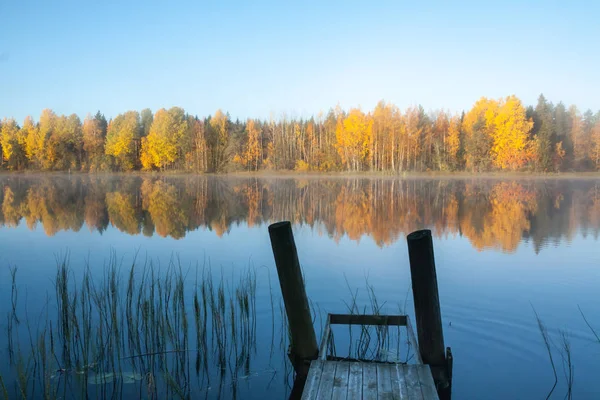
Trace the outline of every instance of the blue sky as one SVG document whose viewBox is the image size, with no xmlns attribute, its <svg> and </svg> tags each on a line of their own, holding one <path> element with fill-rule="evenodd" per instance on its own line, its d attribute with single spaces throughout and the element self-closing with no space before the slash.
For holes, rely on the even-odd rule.
<svg viewBox="0 0 600 400">
<path fill-rule="evenodd" d="M 470 107 L 480 96 L 497 97 L 515 94 L 531 105 L 542 91 L 551 101 L 577 104 L 582 109 L 600 110 L 600 22 L 600 3 L 575 1 L 431 2 L 408 1 L 372 2 L 335 1 L 331 2 L 151 1 L 48 1 L 6 0 L 0 2 L 0 116 L 13 116 L 20 121 L 30 113 L 36 120 L 43 108 L 51 108 L 60 113 L 76 113 L 82 116 L 99 109 L 110 117 L 127 110 L 181 106 L 190 113 L 205 116 L 222 107 L 235 118 L 280 116 L 284 112 L 295 117 L 327 111 L 332 106 L 372 108 L 381 98 L 403 107 L 421 103 L 427 110 L 445 108 L 456 112 Z"/>
</svg>

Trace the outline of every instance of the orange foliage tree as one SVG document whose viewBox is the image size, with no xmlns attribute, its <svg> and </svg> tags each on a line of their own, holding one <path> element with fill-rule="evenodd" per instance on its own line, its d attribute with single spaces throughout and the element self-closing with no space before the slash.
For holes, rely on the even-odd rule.
<svg viewBox="0 0 600 400">
<path fill-rule="evenodd" d="M 530 133 L 534 123 L 526 118 L 526 111 L 520 100 L 515 96 L 509 96 L 505 100 L 500 102 L 498 110 L 494 117 L 489 120 L 488 125 L 494 127 L 491 131 L 493 140 L 492 153 L 492 159 L 495 166 L 504 169 L 516 170 L 525 165 L 532 157 L 532 143 L 530 137 Z"/>
<path fill-rule="evenodd" d="M 369 148 L 372 132 L 373 122 L 371 116 L 364 114 L 360 109 L 351 109 L 349 113 L 343 121 L 339 121 L 336 130 L 336 146 L 344 164 L 346 164 L 348 170 L 357 171 L 361 170 L 364 163 L 368 161 L 370 153 Z"/>
</svg>

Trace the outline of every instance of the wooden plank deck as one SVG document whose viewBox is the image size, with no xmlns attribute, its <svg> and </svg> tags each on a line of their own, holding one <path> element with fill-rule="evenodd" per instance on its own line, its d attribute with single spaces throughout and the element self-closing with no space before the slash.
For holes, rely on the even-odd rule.
<svg viewBox="0 0 600 400">
<path fill-rule="evenodd" d="M 332 399 L 349 400 L 355 399 L 426 400 L 439 400 L 434 384 L 429 367 L 422 364 L 411 365 L 383 363 L 335 361 L 317 359 L 312 361 L 306 383 L 303 391 L 302 400 L 328 400 Z"/>
</svg>

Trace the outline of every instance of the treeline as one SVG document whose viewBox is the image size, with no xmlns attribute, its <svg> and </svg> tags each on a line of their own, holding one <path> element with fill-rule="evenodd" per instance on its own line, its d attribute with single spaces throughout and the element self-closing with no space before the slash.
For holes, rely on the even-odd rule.
<svg viewBox="0 0 600 400">
<path fill-rule="evenodd" d="M 545 246 L 571 240 L 577 234 L 598 236 L 600 232 L 600 184 L 594 180 L 566 181 L 562 180 L 509 182 L 493 180 L 296 179 L 229 179 L 184 177 L 174 178 L 129 176 L 117 179 L 103 175 L 78 175 L 69 177 L 10 177 L 0 181 L 0 226 L 14 227 L 24 222 L 32 230 L 40 223 L 48 236 L 63 230 L 80 231 L 85 225 L 91 231 L 103 232 L 110 226 L 126 234 L 182 238 L 190 231 L 205 227 L 220 237 L 239 224 L 246 224 L 250 227 L 282 220 L 310 226 L 314 231 L 338 240 L 344 237 L 358 241 L 368 235 L 380 246 L 390 245 L 412 231 L 429 226 L 437 236 L 457 235 L 467 238 L 475 248 L 515 251 L 523 241 L 530 241 L 537 253 Z"/>
<path fill-rule="evenodd" d="M 496 170 L 554 172 L 569 170 L 596 170 L 600 168 L 600 111 L 595 114 L 590 110 L 582 113 L 575 106 L 565 107 L 564 103 L 553 104 L 540 95 L 536 106 L 526 108 L 516 96 L 509 96 L 499 100 L 480 98 L 469 111 L 454 115 L 442 110 L 426 113 L 422 106 L 410 107 L 403 111 L 389 103 L 381 102 L 369 113 L 356 108 L 345 111 L 338 107 L 310 119 L 293 119 L 282 117 L 277 120 L 260 120 L 234 121 L 220 110 L 205 119 L 193 116 L 178 107 L 158 110 L 154 115 L 149 109 L 125 112 L 108 121 L 101 112 L 86 117 L 83 122 L 74 114 L 69 116 L 59 115 L 48 109 L 43 110 L 37 123 L 29 116 L 19 125 L 13 118 L 5 118 L 0 125 L 1 167 L 10 170 L 72 170 L 91 171 L 174 170 L 200 172 L 227 172 L 239 170 L 356 171 L 398 172 L 409 171 L 492 171 Z"/>
</svg>

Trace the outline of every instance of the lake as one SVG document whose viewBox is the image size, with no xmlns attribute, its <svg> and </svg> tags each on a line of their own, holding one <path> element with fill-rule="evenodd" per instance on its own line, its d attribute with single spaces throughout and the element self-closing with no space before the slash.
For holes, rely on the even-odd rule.
<svg viewBox="0 0 600 400">
<path fill-rule="evenodd" d="M 546 329 L 558 380 L 552 399 L 566 396 L 570 354 L 573 377 L 572 395 L 578 399 L 600 398 L 596 372 L 600 366 L 600 344 L 580 313 L 600 333 L 600 250 L 600 179 L 417 178 L 221 177 L 188 176 L 36 175 L 0 174 L 0 326 L 8 334 L 0 336 L 0 372 L 11 399 L 23 387 L 41 399 L 45 390 L 77 399 L 85 391 L 93 399 L 117 393 L 123 398 L 160 398 L 189 394 L 210 398 L 285 398 L 291 382 L 291 368 L 285 357 L 287 343 L 279 288 L 267 228 L 272 221 L 291 220 L 314 316 L 319 322 L 327 312 L 346 312 L 353 296 L 361 309 L 371 310 L 374 293 L 381 312 L 413 314 L 406 234 L 427 227 L 433 232 L 445 341 L 454 353 L 453 395 L 457 399 L 545 399 L 555 383 L 553 368 L 534 311 Z M 316 324 L 318 338 L 322 324 Z"/>
</svg>

